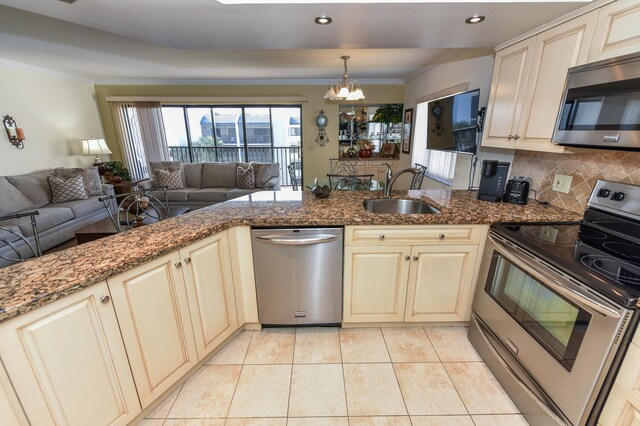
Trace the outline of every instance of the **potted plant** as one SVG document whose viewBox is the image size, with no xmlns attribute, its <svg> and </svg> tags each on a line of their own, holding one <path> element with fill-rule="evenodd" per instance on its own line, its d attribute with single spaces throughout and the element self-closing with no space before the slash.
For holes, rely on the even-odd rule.
<svg viewBox="0 0 640 426">
<path fill-rule="evenodd" d="M 104 175 L 106 180 L 111 183 L 121 183 L 124 181 L 130 181 L 131 179 L 128 169 L 124 166 L 122 162 L 118 161 L 108 161 L 104 163 L 106 171 Z"/>
<path fill-rule="evenodd" d="M 401 123 L 403 118 L 403 104 L 386 104 L 379 107 L 376 111 L 371 121 L 377 122 L 384 123 Z"/>
</svg>

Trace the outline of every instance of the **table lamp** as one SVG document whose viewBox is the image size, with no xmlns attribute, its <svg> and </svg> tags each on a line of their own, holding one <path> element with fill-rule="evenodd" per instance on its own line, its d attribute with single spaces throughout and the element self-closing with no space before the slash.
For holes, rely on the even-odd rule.
<svg viewBox="0 0 640 426">
<path fill-rule="evenodd" d="M 102 176 L 105 174 L 106 170 L 104 163 L 99 156 L 107 154 L 112 154 L 106 143 L 104 139 L 99 139 L 92 138 L 88 139 L 82 140 L 82 155 L 95 155 L 93 167 L 98 167 L 99 175 Z"/>
</svg>

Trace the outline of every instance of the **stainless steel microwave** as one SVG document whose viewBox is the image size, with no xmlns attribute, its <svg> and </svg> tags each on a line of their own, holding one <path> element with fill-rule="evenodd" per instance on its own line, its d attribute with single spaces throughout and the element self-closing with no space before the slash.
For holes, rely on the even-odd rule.
<svg viewBox="0 0 640 426">
<path fill-rule="evenodd" d="M 569 69 L 565 85 L 565 89 L 552 140 L 554 144 L 594 148 L 640 150 L 640 52 L 628 55 L 575 67 Z"/>
</svg>

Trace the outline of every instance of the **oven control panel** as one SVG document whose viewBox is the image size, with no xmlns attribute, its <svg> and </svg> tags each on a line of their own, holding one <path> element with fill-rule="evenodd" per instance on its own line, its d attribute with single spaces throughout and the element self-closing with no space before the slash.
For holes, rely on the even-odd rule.
<svg viewBox="0 0 640 426">
<path fill-rule="evenodd" d="M 603 180 L 598 180 L 593 190 L 588 202 L 589 207 L 606 211 L 623 216 L 632 218 L 637 220 L 640 219 L 640 186 Z"/>
</svg>

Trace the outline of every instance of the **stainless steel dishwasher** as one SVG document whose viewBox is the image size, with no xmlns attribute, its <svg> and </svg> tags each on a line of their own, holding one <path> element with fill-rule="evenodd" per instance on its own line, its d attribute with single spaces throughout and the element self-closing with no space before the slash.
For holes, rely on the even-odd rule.
<svg viewBox="0 0 640 426">
<path fill-rule="evenodd" d="M 342 317 L 343 228 L 298 228 L 296 229 L 255 229 L 251 231 L 259 317 L 260 323 L 265 325 L 334 324 L 341 323 Z"/>
</svg>

